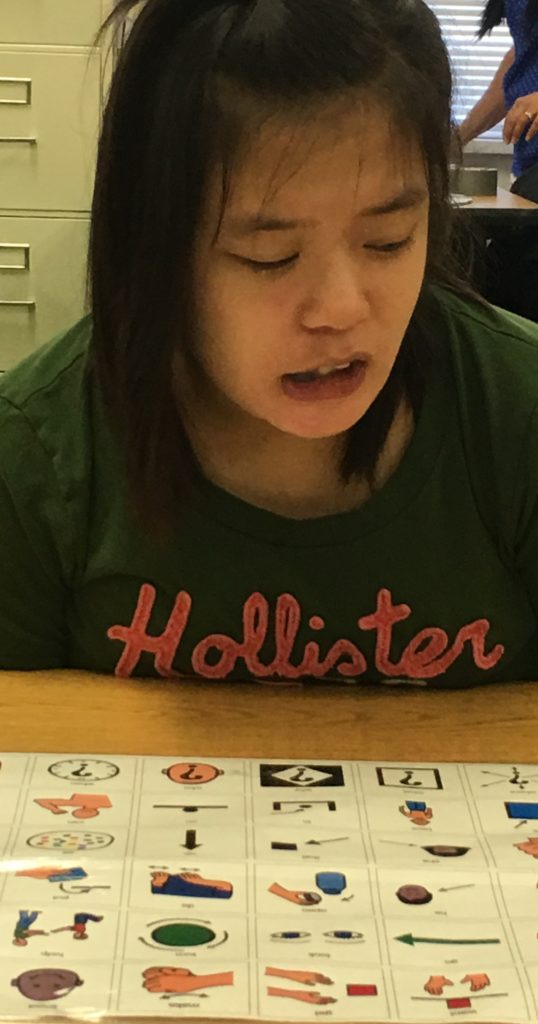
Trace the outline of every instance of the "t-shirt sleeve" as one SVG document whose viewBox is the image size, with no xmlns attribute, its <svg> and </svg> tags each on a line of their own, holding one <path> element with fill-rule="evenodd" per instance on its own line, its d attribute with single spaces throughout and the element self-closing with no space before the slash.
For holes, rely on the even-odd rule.
<svg viewBox="0 0 538 1024">
<path fill-rule="evenodd" d="M 515 567 L 526 588 L 530 600 L 538 620 L 538 405 L 530 418 L 528 430 L 522 449 L 519 464 L 515 466 L 515 486 L 511 517 L 515 540 L 514 545 Z"/>
<path fill-rule="evenodd" d="M 54 455 L 46 450 L 24 413 L 0 397 L 0 669 L 27 670 L 66 667 L 65 612 L 68 595 L 65 552 L 71 532 L 66 502 L 61 493 L 54 467 Z"/>
</svg>

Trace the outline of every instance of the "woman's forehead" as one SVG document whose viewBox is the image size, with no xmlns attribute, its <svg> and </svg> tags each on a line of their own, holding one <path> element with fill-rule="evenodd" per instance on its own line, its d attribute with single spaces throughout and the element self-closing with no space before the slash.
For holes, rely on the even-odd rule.
<svg viewBox="0 0 538 1024">
<path fill-rule="evenodd" d="M 372 111 L 370 119 L 360 110 L 341 118 L 324 134 L 325 124 L 292 126 L 267 126 L 229 168 L 217 167 L 211 181 L 207 210 L 208 220 L 214 224 L 222 216 L 221 230 L 235 230 L 241 222 L 251 221 L 263 211 L 264 217 L 312 217 L 315 211 L 336 201 L 340 207 L 350 203 L 350 213 L 382 204 L 406 189 L 424 190 L 426 181 L 425 161 L 418 145 Z"/>
</svg>

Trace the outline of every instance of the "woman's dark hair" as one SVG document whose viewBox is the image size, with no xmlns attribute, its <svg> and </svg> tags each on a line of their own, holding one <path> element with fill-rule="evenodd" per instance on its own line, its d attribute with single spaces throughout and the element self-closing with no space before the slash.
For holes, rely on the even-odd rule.
<svg viewBox="0 0 538 1024">
<path fill-rule="evenodd" d="M 419 299 L 390 378 L 368 411 L 348 432 L 347 446 L 340 469 L 343 482 L 359 473 L 373 484 L 377 460 L 402 395 L 406 393 L 418 414 L 427 371 L 431 316 L 427 313 L 432 283 L 444 284 L 480 300 L 457 269 L 453 239 L 454 214 L 449 201 L 449 156 L 454 139 L 451 120 L 452 83 L 448 57 L 435 16 L 423 0 L 144 0 L 119 0 L 97 36 L 132 21 L 119 55 L 106 106 L 98 154 L 88 266 L 88 299 L 93 315 L 90 366 L 123 446 L 135 510 L 149 527 L 170 526 L 178 502 L 186 500 L 197 464 L 173 394 L 172 358 L 178 347 L 191 354 L 194 323 L 192 307 L 192 253 L 211 171 L 222 166 L 223 211 L 228 193 L 233 162 L 270 116 L 307 124 L 316 111 L 342 96 L 384 107 L 396 138 L 421 147 L 430 193 L 430 223 L 426 275 Z"/>
<path fill-rule="evenodd" d="M 484 8 L 478 33 L 479 40 L 489 33 L 506 18 L 505 5 L 505 0 L 488 0 Z M 538 20 L 538 0 L 527 0 L 526 17 L 531 28 Z"/>
</svg>

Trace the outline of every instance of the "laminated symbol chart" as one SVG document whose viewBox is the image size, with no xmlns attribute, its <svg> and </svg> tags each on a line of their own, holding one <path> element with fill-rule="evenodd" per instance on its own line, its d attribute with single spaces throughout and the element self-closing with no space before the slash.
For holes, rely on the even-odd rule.
<svg viewBox="0 0 538 1024">
<path fill-rule="evenodd" d="M 182 751 L 175 757 L 0 753 L 0 1020 L 141 1020 L 317 1021 L 416 1024 L 468 1019 L 493 1024 L 535 1024 L 538 1019 L 538 765 L 469 764 L 229 759 Z"/>
</svg>

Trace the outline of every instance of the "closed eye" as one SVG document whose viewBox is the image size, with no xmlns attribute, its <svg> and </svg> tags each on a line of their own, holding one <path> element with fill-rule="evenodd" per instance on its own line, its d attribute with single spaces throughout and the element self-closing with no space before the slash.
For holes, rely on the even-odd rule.
<svg viewBox="0 0 538 1024">
<path fill-rule="evenodd" d="M 370 244 L 365 246 L 366 249 L 373 251 L 382 255 L 386 254 L 390 255 L 404 250 L 410 246 L 414 240 L 413 234 L 401 240 L 378 245 Z"/>
<path fill-rule="evenodd" d="M 298 258 L 300 254 L 294 254 L 293 256 L 277 261 L 267 262 L 257 261 L 243 257 L 236 257 L 242 263 L 250 267 L 256 272 L 267 272 L 276 271 L 291 266 Z"/>
<path fill-rule="evenodd" d="M 286 258 L 276 261 L 258 261 L 236 255 L 235 258 L 245 265 L 249 267 L 256 273 L 271 273 L 291 267 L 299 258 L 298 253 Z M 364 248 L 382 257 L 396 254 L 404 250 L 410 246 L 414 240 L 414 236 L 411 235 L 401 240 L 377 245 L 373 244 L 367 244 Z"/>
</svg>

